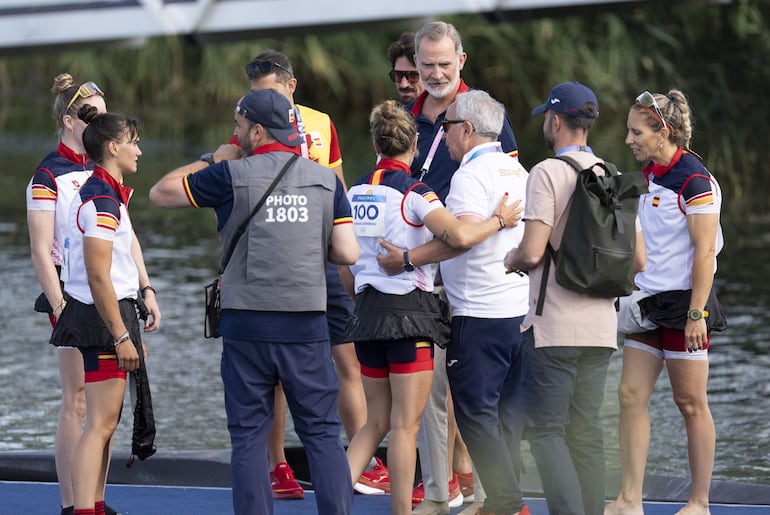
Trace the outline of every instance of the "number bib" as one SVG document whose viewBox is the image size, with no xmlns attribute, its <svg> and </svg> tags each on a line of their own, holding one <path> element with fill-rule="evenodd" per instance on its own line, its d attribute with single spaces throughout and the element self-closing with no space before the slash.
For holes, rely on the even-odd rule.
<svg viewBox="0 0 770 515">
<path fill-rule="evenodd" d="M 385 235 L 386 227 L 386 196 L 382 195 L 364 194 L 358 194 L 352 196 L 351 203 L 353 214 L 354 229 L 357 236 L 364 237 L 381 237 Z"/>
</svg>

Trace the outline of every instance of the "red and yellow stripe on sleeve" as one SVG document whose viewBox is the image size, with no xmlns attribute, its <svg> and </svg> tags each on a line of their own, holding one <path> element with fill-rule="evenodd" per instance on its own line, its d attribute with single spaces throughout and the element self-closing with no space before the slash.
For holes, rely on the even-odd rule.
<svg viewBox="0 0 770 515">
<path fill-rule="evenodd" d="M 200 207 L 195 200 L 190 189 L 188 180 L 188 176 L 182 177 L 184 191 L 188 200 L 193 207 L 198 208 Z"/>
<path fill-rule="evenodd" d="M 714 196 L 712 191 L 708 191 L 693 197 L 686 201 L 687 207 L 696 207 L 704 205 L 713 204 L 714 200 Z"/>
<path fill-rule="evenodd" d="M 96 219 L 97 227 L 115 232 L 118 226 L 118 220 L 115 216 L 108 212 L 97 212 Z"/>
<path fill-rule="evenodd" d="M 32 200 L 36 200 L 43 201 L 47 200 L 52 201 L 57 201 L 57 193 L 53 190 L 41 184 L 34 184 L 31 189 Z"/>
<path fill-rule="evenodd" d="M 335 219 L 333 223 L 334 226 L 342 225 L 347 224 L 352 224 L 353 220 L 352 216 L 346 216 L 348 217 L 343 217 Z"/>
</svg>

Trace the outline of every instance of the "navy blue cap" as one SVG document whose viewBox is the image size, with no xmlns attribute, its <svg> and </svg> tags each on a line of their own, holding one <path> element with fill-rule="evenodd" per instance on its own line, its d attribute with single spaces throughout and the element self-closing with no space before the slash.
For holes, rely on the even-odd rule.
<svg viewBox="0 0 770 515">
<path fill-rule="evenodd" d="M 296 146 L 301 144 L 301 137 L 293 125 L 294 115 L 293 108 L 286 97 L 272 89 L 266 89 L 252 91 L 243 97 L 236 106 L 236 112 L 254 123 L 258 123 L 268 129 L 271 134 L 279 141 L 288 146 Z"/>
<path fill-rule="evenodd" d="M 533 116 L 541 114 L 548 110 L 570 116 L 585 118 L 597 118 L 598 116 L 598 101 L 593 91 L 585 85 L 575 81 L 576 82 L 564 82 L 557 85 L 552 89 L 545 103 L 533 109 L 531 113 Z M 597 108 L 595 115 L 588 114 L 582 111 L 584 105 L 589 102 L 595 104 Z"/>
</svg>

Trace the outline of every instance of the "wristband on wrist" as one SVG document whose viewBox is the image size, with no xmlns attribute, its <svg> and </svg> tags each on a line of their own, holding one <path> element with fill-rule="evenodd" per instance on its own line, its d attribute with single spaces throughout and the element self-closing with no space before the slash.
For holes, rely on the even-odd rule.
<svg viewBox="0 0 770 515">
<path fill-rule="evenodd" d="M 51 310 L 55 313 L 57 310 L 61 312 L 64 309 L 66 302 L 65 298 L 63 297 L 59 304 Z"/>
<path fill-rule="evenodd" d="M 122 343 L 126 341 L 130 340 L 130 336 L 127 330 L 125 333 L 124 333 L 118 338 L 113 341 L 113 346 L 117 349 L 118 346 Z"/>
<path fill-rule="evenodd" d="M 139 289 L 143 299 L 145 296 L 145 291 L 148 290 L 152 291 L 153 293 L 157 295 L 157 293 L 155 289 L 149 284 Z"/>
<path fill-rule="evenodd" d="M 505 225 L 505 220 L 503 216 L 501 214 L 495 213 L 493 216 L 497 218 L 500 226 L 498 230 L 501 230 L 505 228 L 506 224 Z"/>
</svg>

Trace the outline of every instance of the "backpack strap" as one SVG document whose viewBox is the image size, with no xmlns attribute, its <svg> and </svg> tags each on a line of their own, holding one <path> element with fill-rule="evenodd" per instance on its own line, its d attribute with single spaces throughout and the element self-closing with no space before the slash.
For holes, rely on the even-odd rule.
<svg viewBox="0 0 770 515">
<path fill-rule="evenodd" d="M 548 278 L 551 262 L 556 263 L 558 253 L 548 241 L 544 258 L 543 271 L 539 293 L 536 308 L 536 315 L 541 317 L 543 310 Z M 553 157 L 568 164 L 576 171 L 579 173 L 585 168 L 572 157 L 562 155 Z M 598 165 L 605 169 L 608 175 L 618 175 L 618 171 L 614 164 L 607 162 L 598 161 L 589 167 Z"/>
<path fill-rule="evenodd" d="M 536 315 L 541 317 L 543 310 L 547 283 L 551 262 L 556 262 L 557 258 L 557 252 L 549 242 L 547 244 L 544 259 L 542 278 L 536 307 Z M 568 156 L 555 156 L 554 158 L 568 163 L 577 172 L 583 171 L 583 167 L 574 159 Z"/>
<path fill-rule="evenodd" d="M 555 262 L 557 257 L 557 252 L 548 241 L 544 258 L 543 270 L 538 298 L 536 308 L 536 315 L 541 316 L 543 311 L 545 295 L 547 285 L 547 281 L 550 269 L 551 261 Z"/>
</svg>

